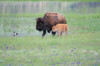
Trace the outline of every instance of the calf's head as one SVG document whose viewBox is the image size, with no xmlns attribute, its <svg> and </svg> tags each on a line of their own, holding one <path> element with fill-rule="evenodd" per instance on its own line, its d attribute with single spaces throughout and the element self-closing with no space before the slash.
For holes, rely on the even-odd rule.
<svg viewBox="0 0 100 66">
<path fill-rule="evenodd" d="M 36 28 L 38 31 L 42 31 L 44 26 L 43 18 L 37 18 L 36 21 Z"/>
<path fill-rule="evenodd" d="M 52 29 L 53 32 L 56 32 L 57 30 L 56 26 L 53 26 Z"/>
</svg>

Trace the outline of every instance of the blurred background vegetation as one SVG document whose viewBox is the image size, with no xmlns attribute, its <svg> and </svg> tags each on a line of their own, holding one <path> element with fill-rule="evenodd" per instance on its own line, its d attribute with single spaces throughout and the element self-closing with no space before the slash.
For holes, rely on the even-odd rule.
<svg viewBox="0 0 100 66">
<path fill-rule="evenodd" d="M 80 15 L 87 14 L 85 15 L 94 14 L 99 14 L 100 12 L 100 7 L 99 9 L 100 6 L 100 2 L 67 2 L 53 1 L 40 1 L 38 2 L 0 2 L 0 16 L 26 16 L 31 17 L 32 16 L 36 16 L 37 14 L 40 15 L 42 14 L 43 16 L 44 13 L 49 11 L 50 12 L 57 12 L 65 14 L 75 14 Z"/>
</svg>

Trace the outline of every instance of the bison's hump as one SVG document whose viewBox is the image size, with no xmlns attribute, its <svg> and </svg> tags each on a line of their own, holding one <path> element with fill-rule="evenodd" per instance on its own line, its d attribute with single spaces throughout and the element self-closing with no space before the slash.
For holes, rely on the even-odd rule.
<svg viewBox="0 0 100 66">
<path fill-rule="evenodd" d="M 53 24 L 57 23 L 55 24 L 60 23 L 66 23 L 66 20 L 64 16 L 59 13 L 53 12 L 46 12 L 43 18 L 44 23 L 51 24 L 52 23 Z"/>
<path fill-rule="evenodd" d="M 63 16 L 59 13 L 53 12 L 47 12 L 46 11 L 45 16 L 58 16 L 56 15 L 61 16 Z"/>
<path fill-rule="evenodd" d="M 66 18 L 64 16 L 59 13 L 53 12 L 49 12 L 45 13 L 45 14 L 43 18 L 46 19 L 53 19 L 51 18 L 55 19 L 62 18 Z"/>
</svg>

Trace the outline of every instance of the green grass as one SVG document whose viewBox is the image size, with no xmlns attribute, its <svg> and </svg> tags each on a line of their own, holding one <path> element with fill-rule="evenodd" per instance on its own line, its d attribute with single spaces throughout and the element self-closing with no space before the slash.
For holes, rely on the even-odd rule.
<svg viewBox="0 0 100 66">
<path fill-rule="evenodd" d="M 0 65 L 10 65 L 8 64 L 15 65 L 20 65 L 20 64 L 28 66 L 26 65 L 35 65 L 33 66 L 39 65 L 37 66 L 42 65 L 40 66 L 48 65 L 52 66 L 54 64 L 59 66 L 62 65 L 69 65 L 67 64 L 71 65 L 71 63 L 76 63 L 73 65 L 81 65 L 81 64 L 85 66 L 88 65 L 93 66 L 93 64 L 100 65 L 100 63 L 98 62 L 97 62 L 100 58 L 100 54 L 99 50 L 100 50 L 99 44 L 100 40 L 100 34 L 98 33 L 82 33 L 84 34 L 80 34 L 68 35 L 67 37 L 65 36 L 58 37 L 58 36 L 53 37 L 51 36 L 46 36 L 43 38 L 37 36 L 27 37 L 0 37 L 0 58 L 1 62 L 0 60 Z M 77 63 L 78 61 L 79 63 L 79 64 Z M 84 60 L 81 60 L 82 59 Z"/>
<path fill-rule="evenodd" d="M 100 17 L 99 13 L 89 14 L 82 14 L 70 13 L 60 13 L 63 14 L 67 19 L 70 18 L 76 18 L 80 19 L 93 18 L 100 18 Z M 32 13 L 34 14 L 30 13 L 25 13 L 19 14 L 21 13 L 16 14 L 12 14 L 8 13 L 10 14 L 0 14 L 0 17 L 32 17 L 36 18 L 39 17 L 43 17 L 44 15 L 44 13 Z"/>
</svg>

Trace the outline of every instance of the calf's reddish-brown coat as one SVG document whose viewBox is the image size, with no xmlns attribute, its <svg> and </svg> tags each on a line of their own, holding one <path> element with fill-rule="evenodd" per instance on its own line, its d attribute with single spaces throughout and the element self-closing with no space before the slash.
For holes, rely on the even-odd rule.
<svg viewBox="0 0 100 66">
<path fill-rule="evenodd" d="M 68 33 L 68 28 L 67 24 L 57 24 L 57 25 L 52 27 L 52 31 L 54 32 L 58 32 L 58 36 L 60 36 L 62 32 L 66 32 L 66 36 Z"/>
</svg>

